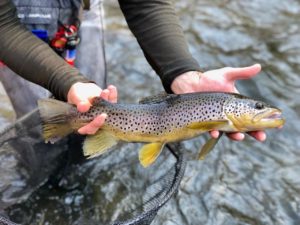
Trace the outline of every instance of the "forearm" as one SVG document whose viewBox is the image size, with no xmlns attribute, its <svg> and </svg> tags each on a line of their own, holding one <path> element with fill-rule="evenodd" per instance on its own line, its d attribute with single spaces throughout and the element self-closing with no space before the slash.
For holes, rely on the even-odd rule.
<svg viewBox="0 0 300 225">
<path fill-rule="evenodd" d="M 195 59 L 191 56 L 186 43 L 182 29 L 179 24 L 178 18 L 175 13 L 174 8 L 169 0 L 119 0 L 120 5 L 130 28 L 136 37 L 148 61 L 160 77 L 167 92 L 172 92 L 170 87 L 174 79 L 181 74 L 188 71 L 193 71 L 200 70 L 199 66 Z"/>
<path fill-rule="evenodd" d="M 10 0 L 2 0 L 0 3 L 0 59 L 10 68 L 15 72 L 24 78 L 41 86 L 47 89 L 51 92 L 58 98 L 66 101 L 67 93 L 72 84 L 80 81 L 84 83 L 88 81 L 81 75 L 77 69 L 70 66 L 60 57 L 46 44 L 34 36 L 21 25 L 16 15 L 16 10 Z"/>
</svg>

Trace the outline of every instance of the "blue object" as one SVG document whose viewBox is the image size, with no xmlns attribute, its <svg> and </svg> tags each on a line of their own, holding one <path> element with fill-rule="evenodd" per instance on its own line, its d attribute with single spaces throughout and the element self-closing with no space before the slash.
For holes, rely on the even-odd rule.
<svg viewBox="0 0 300 225">
<path fill-rule="evenodd" d="M 32 33 L 42 40 L 46 42 L 47 44 L 49 40 L 49 39 L 47 30 L 38 29 L 34 29 L 33 31 L 32 29 Z"/>
<path fill-rule="evenodd" d="M 71 60 L 75 60 L 76 56 L 76 50 L 74 49 L 71 50 L 67 49 L 65 55 L 65 59 Z"/>
<path fill-rule="evenodd" d="M 69 64 L 73 66 L 74 66 L 76 55 L 76 49 L 71 49 L 73 50 L 69 49 L 66 49 L 64 57 L 65 61 Z"/>
</svg>

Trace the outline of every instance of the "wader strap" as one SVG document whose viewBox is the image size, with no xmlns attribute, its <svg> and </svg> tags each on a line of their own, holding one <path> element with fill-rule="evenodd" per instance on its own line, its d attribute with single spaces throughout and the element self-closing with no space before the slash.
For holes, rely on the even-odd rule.
<svg viewBox="0 0 300 225">
<path fill-rule="evenodd" d="M 83 0 L 83 9 L 86 10 L 90 10 L 90 0 Z"/>
</svg>

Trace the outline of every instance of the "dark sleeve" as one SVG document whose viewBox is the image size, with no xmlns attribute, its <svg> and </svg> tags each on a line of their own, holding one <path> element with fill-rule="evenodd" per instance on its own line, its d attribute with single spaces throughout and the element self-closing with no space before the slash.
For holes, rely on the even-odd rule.
<svg viewBox="0 0 300 225">
<path fill-rule="evenodd" d="M 89 82 L 79 72 L 77 69 L 70 66 L 60 57 L 46 44 L 33 35 L 22 26 L 17 17 L 16 13 L 16 9 L 11 0 L 0 0 L 0 59 L 10 68 L 15 72 L 24 78 L 45 88 L 54 94 L 58 99 L 65 100 L 67 99 L 67 94 L 73 83 L 80 82 Z"/>
<path fill-rule="evenodd" d="M 199 71 L 200 69 L 198 63 L 191 55 L 184 37 L 183 30 L 179 24 L 179 20 L 176 14 L 173 6 L 169 0 L 118 0 L 129 27 L 137 39 L 143 51 L 146 58 L 152 67 L 160 77 L 164 87 L 167 92 L 172 93 L 170 87 L 174 79 L 181 74 L 188 71 Z"/>
</svg>

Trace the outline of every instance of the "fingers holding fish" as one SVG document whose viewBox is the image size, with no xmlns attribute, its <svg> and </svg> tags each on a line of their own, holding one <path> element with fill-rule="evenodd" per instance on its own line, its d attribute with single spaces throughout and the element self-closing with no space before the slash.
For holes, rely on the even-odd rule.
<svg viewBox="0 0 300 225">
<path fill-rule="evenodd" d="M 84 126 L 79 129 L 78 128 L 78 133 L 84 135 L 86 134 L 91 135 L 95 134 L 103 125 L 105 122 L 106 117 L 107 119 L 107 114 L 103 113 L 94 118 L 91 122 Z"/>
<path fill-rule="evenodd" d="M 265 141 L 267 137 L 265 132 L 263 131 L 253 131 L 246 133 L 248 134 L 257 140 L 261 142 Z"/>
<path fill-rule="evenodd" d="M 117 103 L 117 96 L 118 98 L 117 88 L 115 86 L 111 85 L 109 85 L 107 89 L 109 90 L 108 101 L 112 102 L 113 103 Z"/>
<path fill-rule="evenodd" d="M 83 113 L 88 111 L 90 109 L 91 105 L 92 104 L 88 101 L 82 101 L 78 102 L 76 106 L 77 106 L 77 109 L 78 111 Z"/>
<path fill-rule="evenodd" d="M 245 135 L 243 133 L 235 132 L 233 133 L 226 133 L 227 137 L 228 137 L 233 140 L 238 141 L 242 141 L 244 139 Z M 209 132 L 212 138 L 217 139 L 219 137 L 220 133 L 220 131 L 216 130 L 211 131 Z"/>
<path fill-rule="evenodd" d="M 79 82 L 72 85 L 68 93 L 68 102 L 74 105 L 76 105 L 77 109 L 80 113 L 85 113 L 89 111 L 93 103 L 93 99 L 96 97 L 100 97 L 104 99 L 113 103 L 117 103 L 117 90 L 115 86 L 111 85 L 107 87 L 108 88 L 103 90 L 93 83 L 83 83 Z M 103 112 L 99 112 L 100 116 L 97 116 L 88 124 L 80 128 L 78 131 L 81 134 L 95 134 L 101 126 L 103 126 L 105 119 L 107 115 L 105 114 L 100 114 Z"/>
<path fill-rule="evenodd" d="M 220 133 L 218 130 L 214 130 L 209 132 L 212 138 L 216 138 L 215 139 L 219 137 Z"/>
<path fill-rule="evenodd" d="M 104 89 L 101 93 L 100 95 L 101 99 L 102 97 L 103 99 L 108 101 L 109 94 L 110 94 L 108 89 Z"/>
<path fill-rule="evenodd" d="M 257 140 L 258 141 L 262 142 L 266 140 L 266 133 L 263 131 L 251 131 L 246 133 L 251 136 Z M 226 133 L 226 136 L 232 140 L 237 141 L 243 141 L 245 138 L 245 134 L 243 133 L 238 132 L 235 132 L 231 133 Z M 210 131 L 210 133 L 211 137 L 216 139 L 217 138 L 219 137 L 220 133 L 219 131 L 213 130 L 215 131 Z"/>
<path fill-rule="evenodd" d="M 238 141 L 243 141 L 245 137 L 245 136 L 244 134 L 239 132 L 234 132 L 236 133 L 228 133 L 226 134 L 228 138 L 229 137 L 231 140 Z"/>
<path fill-rule="evenodd" d="M 100 97 L 112 103 L 117 103 L 117 96 L 118 96 L 117 92 L 117 88 L 115 86 L 111 85 L 110 85 L 106 88 L 108 89 L 105 89 L 101 92 Z"/>
</svg>

